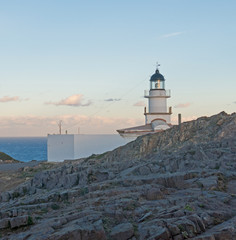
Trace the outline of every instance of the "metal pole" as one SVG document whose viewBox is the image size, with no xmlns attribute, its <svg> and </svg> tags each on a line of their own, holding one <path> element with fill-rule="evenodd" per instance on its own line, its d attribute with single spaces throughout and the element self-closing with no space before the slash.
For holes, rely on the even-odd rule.
<svg viewBox="0 0 236 240">
<path fill-rule="evenodd" d="M 181 114 L 178 114 L 178 125 L 182 124 L 181 123 Z"/>
</svg>

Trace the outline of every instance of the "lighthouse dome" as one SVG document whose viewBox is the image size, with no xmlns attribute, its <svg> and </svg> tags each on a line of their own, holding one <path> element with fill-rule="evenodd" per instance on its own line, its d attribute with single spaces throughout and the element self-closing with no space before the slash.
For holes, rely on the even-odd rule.
<svg viewBox="0 0 236 240">
<path fill-rule="evenodd" d="M 150 79 L 151 82 L 155 82 L 159 80 L 161 81 L 165 81 L 165 79 L 163 75 L 159 73 L 159 71 L 157 68 L 155 74 L 152 75 Z"/>
</svg>

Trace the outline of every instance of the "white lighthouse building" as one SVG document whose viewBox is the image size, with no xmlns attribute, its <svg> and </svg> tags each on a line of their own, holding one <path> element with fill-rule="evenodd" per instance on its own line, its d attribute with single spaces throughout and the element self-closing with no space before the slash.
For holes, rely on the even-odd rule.
<svg viewBox="0 0 236 240">
<path fill-rule="evenodd" d="M 148 112 L 146 106 L 144 109 L 145 121 L 145 125 L 129 128 L 117 130 L 118 133 L 123 137 L 135 137 L 146 134 L 165 130 L 171 127 L 171 120 L 172 108 L 167 106 L 167 99 L 170 98 L 170 90 L 165 90 L 165 79 L 163 75 L 159 73 L 158 67 L 155 72 L 150 79 L 150 90 L 145 90 L 144 97 L 148 99 Z"/>
<path fill-rule="evenodd" d="M 152 75 L 150 79 L 150 91 L 146 90 L 145 93 L 145 98 L 148 98 L 148 114 L 145 110 L 144 116 L 145 114 L 145 123 L 147 124 L 152 123 L 155 121 L 164 122 L 168 125 L 172 124 L 171 123 L 170 115 L 173 113 L 170 106 L 167 112 L 167 98 L 170 98 L 170 90 L 166 90 L 165 87 L 165 79 L 163 75 L 159 73 L 159 71 L 157 68 L 155 74 Z"/>
</svg>

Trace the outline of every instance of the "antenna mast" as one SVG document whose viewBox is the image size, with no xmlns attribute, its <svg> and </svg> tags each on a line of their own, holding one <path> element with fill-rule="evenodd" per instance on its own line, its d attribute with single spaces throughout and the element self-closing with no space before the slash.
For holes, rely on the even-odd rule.
<svg viewBox="0 0 236 240">
<path fill-rule="evenodd" d="M 62 121 L 61 119 L 58 123 L 59 131 L 60 136 L 61 135 L 62 127 Z"/>
</svg>

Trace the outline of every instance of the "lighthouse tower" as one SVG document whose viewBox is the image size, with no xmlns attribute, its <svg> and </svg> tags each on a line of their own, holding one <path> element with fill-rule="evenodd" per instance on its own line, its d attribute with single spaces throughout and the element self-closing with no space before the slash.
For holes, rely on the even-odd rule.
<svg viewBox="0 0 236 240">
<path fill-rule="evenodd" d="M 145 110 L 144 108 L 145 122 L 147 124 L 152 124 L 152 127 L 158 126 L 162 125 L 163 130 L 163 126 L 165 129 L 167 128 L 171 125 L 171 121 L 170 117 L 172 113 L 172 109 L 170 106 L 168 110 L 167 109 L 167 98 L 170 98 L 170 90 L 166 90 L 165 87 L 165 79 L 163 75 L 159 72 L 158 68 L 157 68 L 154 74 L 151 76 L 150 81 L 150 90 L 145 90 L 145 95 L 144 93 L 145 98 L 148 98 L 148 113 L 145 107 Z M 165 127 L 163 125 L 167 126 Z"/>
<path fill-rule="evenodd" d="M 167 98 L 170 98 L 170 90 L 165 90 L 165 79 L 163 75 L 159 73 L 158 66 L 155 72 L 150 79 L 150 90 L 145 90 L 144 97 L 148 99 L 148 112 L 145 106 L 144 110 L 145 120 L 145 125 L 137 126 L 135 127 L 120 129 L 116 131 L 124 138 L 135 138 L 141 135 L 150 134 L 162 131 L 167 129 L 171 127 L 171 120 L 172 108 L 167 106 Z"/>
</svg>

